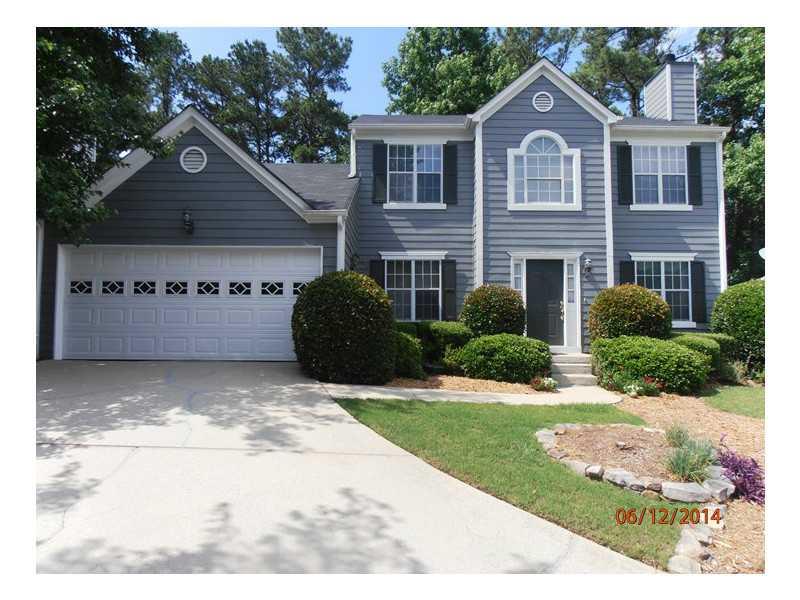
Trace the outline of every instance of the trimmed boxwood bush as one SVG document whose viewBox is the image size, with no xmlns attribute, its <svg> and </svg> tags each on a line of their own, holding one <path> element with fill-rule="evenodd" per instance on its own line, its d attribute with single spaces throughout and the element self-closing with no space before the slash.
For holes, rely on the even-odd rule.
<svg viewBox="0 0 800 600">
<path fill-rule="evenodd" d="M 425 379 L 426 376 L 422 368 L 422 344 L 416 337 L 394 329 L 392 333 L 395 347 L 395 375 L 399 377 L 406 377 L 416 379 Z"/>
<path fill-rule="evenodd" d="M 419 334 L 416 322 L 403 322 L 397 321 L 394 326 L 396 330 L 407 334 L 415 337 L 419 337 Z"/>
<path fill-rule="evenodd" d="M 644 336 L 664 339 L 670 336 L 672 317 L 670 307 L 659 295 L 641 286 L 630 284 L 616 286 L 600 291 L 589 308 L 588 327 L 591 339 L 612 338 L 626 335 L 631 336 Z"/>
<path fill-rule="evenodd" d="M 526 318 L 524 305 L 520 293 L 508 287 L 499 285 L 484 285 L 477 288 L 467 295 L 459 320 L 469 327 L 476 336 L 481 336 L 508 333 L 520 335 L 524 332 Z"/>
<path fill-rule="evenodd" d="M 723 333 L 701 332 L 676 332 L 672 334 L 673 338 L 687 335 L 709 339 L 716 341 L 720 347 L 721 360 L 736 360 L 735 349 L 735 339 L 731 336 Z"/>
<path fill-rule="evenodd" d="M 297 298 L 292 315 L 292 332 L 296 355 L 304 373 L 322 381 L 341 383 L 382 384 L 390 380 L 394 375 L 395 349 L 392 337 L 394 318 L 388 295 L 371 277 L 350 271 L 340 271 L 326 274 L 310 282 Z"/>
<path fill-rule="evenodd" d="M 721 365 L 721 352 L 719 343 L 715 339 L 694 334 L 680 334 L 672 336 L 672 341 L 708 356 L 711 362 L 711 367 L 714 372 L 719 372 Z"/>
<path fill-rule="evenodd" d="M 467 377 L 519 383 L 528 383 L 535 377 L 545 375 L 549 370 L 551 363 L 550 347 L 543 341 L 512 334 L 499 334 L 475 338 L 455 353 L 447 355 L 456 361 Z"/>
<path fill-rule="evenodd" d="M 420 321 L 418 325 L 419 336 L 422 341 L 424 357 L 427 362 L 436 364 L 442 361 L 447 348 L 461 348 L 475 336 L 472 330 L 463 323 L 454 321 Z"/>
<path fill-rule="evenodd" d="M 731 286 L 716 299 L 711 316 L 711 328 L 715 332 L 728 334 L 734 338 L 734 359 L 743 361 L 751 371 L 763 370 L 765 359 L 765 282 L 761 280 L 753 280 Z"/>
<path fill-rule="evenodd" d="M 593 341 L 591 347 L 593 358 L 601 383 L 606 386 L 613 385 L 614 378 L 650 378 L 663 385 L 665 391 L 672 392 L 685 393 L 699 389 L 705 382 L 711 369 L 709 357 L 672 341 L 662 340 L 640 336 L 622 336 L 615 338 L 604 338 Z"/>
</svg>

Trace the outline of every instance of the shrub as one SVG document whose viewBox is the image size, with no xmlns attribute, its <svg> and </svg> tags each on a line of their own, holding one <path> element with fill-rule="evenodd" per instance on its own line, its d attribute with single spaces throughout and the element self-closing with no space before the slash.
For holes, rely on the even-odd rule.
<svg viewBox="0 0 800 600">
<path fill-rule="evenodd" d="M 411 335 L 396 330 L 392 332 L 394 341 L 395 353 L 395 375 L 399 377 L 406 377 L 416 379 L 425 379 L 426 377 L 422 367 L 422 344 L 418 339 Z"/>
<path fill-rule="evenodd" d="M 418 332 L 417 323 L 413 322 L 395 322 L 394 328 L 398 331 L 410 335 L 414 337 L 420 337 Z"/>
<path fill-rule="evenodd" d="M 618 377 L 627 377 L 631 379 L 641 379 L 650 378 L 651 382 L 662 385 L 665 391 L 683 393 L 698 389 L 705 382 L 710 371 L 710 361 L 708 357 L 671 341 L 638 336 L 624 336 L 616 338 L 595 340 L 591 346 L 594 362 L 602 384 L 608 386 Z"/>
<path fill-rule="evenodd" d="M 752 280 L 730 287 L 717 298 L 712 311 L 711 320 L 711 327 L 714 332 L 724 333 L 733 337 L 735 341 L 733 350 L 734 358 L 743 361 L 751 372 L 764 368 L 765 356 L 765 284 L 763 280 Z"/>
<path fill-rule="evenodd" d="M 453 375 L 463 375 L 464 373 L 460 365 L 460 355 L 462 348 L 451 347 L 446 349 L 441 365 L 445 373 Z"/>
<path fill-rule="evenodd" d="M 589 308 L 588 327 L 591 339 L 612 338 L 623 336 L 646 336 L 656 338 L 668 338 L 671 331 L 671 310 L 668 305 L 659 295 L 638 285 L 626 284 L 604 289 L 599 293 Z"/>
<path fill-rule="evenodd" d="M 741 456 L 723 445 L 719 458 L 720 465 L 725 469 L 724 474 L 735 485 L 737 495 L 750 502 L 763 505 L 765 501 L 765 486 L 763 470 L 755 459 Z"/>
<path fill-rule="evenodd" d="M 675 448 L 684 446 L 690 439 L 689 431 L 685 427 L 675 424 L 673 424 L 666 430 L 665 435 L 667 442 L 669 446 Z"/>
<path fill-rule="evenodd" d="M 674 449 L 667 459 L 667 468 L 681 480 L 702 483 L 706 478 L 707 469 L 716 461 L 716 452 L 709 441 L 698 441 L 689 439 L 681 446 Z"/>
<path fill-rule="evenodd" d="M 425 360 L 429 363 L 440 363 L 443 359 L 447 348 L 461 348 L 475 336 L 472 330 L 463 323 L 454 321 L 423 321 L 418 323 L 419 336 L 422 341 Z"/>
<path fill-rule="evenodd" d="M 709 357 L 711 366 L 714 372 L 719 372 L 721 365 L 721 352 L 719 343 L 715 339 L 694 334 L 679 334 L 672 337 L 672 341 L 679 344 L 701 353 Z"/>
<path fill-rule="evenodd" d="M 394 346 L 392 336 L 394 318 L 387 293 L 371 278 L 355 272 L 341 271 L 326 274 L 312 281 L 297 298 L 292 315 L 292 332 L 296 355 L 304 373 L 322 381 L 342 383 L 381 384 L 390 380 L 394 373 Z"/>
<path fill-rule="evenodd" d="M 524 332 L 526 317 L 521 295 L 516 291 L 508 287 L 497 285 L 483 285 L 474 290 L 467 296 L 459 319 L 470 328 L 476 336 L 481 336 L 507 333 L 520 335 Z"/>
<path fill-rule="evenodd" d="M 552 392 L 556 390 L 558 386 L 558 382 L 554 379 L 550 377 L 534 377 L 530 383 L 534 390 L 544 392 Z"/>
<path fill-rule="evenodd" d="M 550 369 L 551 357 L 549 347 L 545 342 L 512 334 L 499 334 L 476 338 L 464 346 L 457 354 L 458 364 L 468 377 L 518 383 L 528 383 L 535 377 L 544 375 Z"/>
</svg>

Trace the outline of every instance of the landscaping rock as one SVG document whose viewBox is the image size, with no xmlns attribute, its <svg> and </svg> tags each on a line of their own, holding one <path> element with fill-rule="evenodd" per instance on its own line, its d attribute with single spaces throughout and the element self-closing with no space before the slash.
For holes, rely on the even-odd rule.
<svg viewBox="0 0 800 600">
<path fill-rule="evenodd" d="M 589 466 L 588 463 L 576 460 L 567 459 L 562 461 L 564 465 L 577 474 L 585 477 L 587 467 Z"/>
<path fill-rule="evenodd" d="M 621 487 L 627 486 L 629 481 L 636 479 L 635 475 L 626 470 L 617 468 L 613 468 L 605 471 L 603 479 Z"/>
<path fill-rule="evenodd" d="M 657 492 L 649 489 L 645 489 L 641 494 L 643 496 L 647 498 L 655 500 L 659 500 L 662 496 Z"/>
<path fill-rule="evenodd" d="M 629 449 L 631 447 L 630 446 L 627 442 L 623 441 L 617 441 L 616 443 L 616 447 L 621 450 Z"/>
<path fill-rule="evenodd" d="M 703 524 L 699 524 L 695 525 L 688 525 L 683 528 L 683 531 L 692 536 L 701 544 L 707 546 L 713 541 L 712 534 L 713 533 L 711 528 Z"/>
<path fill-rule="evenodd" d="M 549 450 L 555 446 L 555 434 L 552 430 L 544 429 L 536 432 L 535 436 L 536 436 L 538 442 L 543 446 L 545 450 Z"/>
<path fill-rule="evenodd" d="M 694 559 L 705 559 L 710 555 L 709 551 L 697 540 L 695 536 L 683 529 L 681 535 L 681 536 L 675 548 L 675 553 L 678 555 L 685 556 Z"/>
<path fill-rule="evenodd" d="M 559 460 L 567 456 L 567 453 L 561 450 L 554 448 L 549 448 L 551 449 L 547 450 L 547 454 L 551 457 L 557 460 Z"/>
<path fill-rule="evenodd" d="M 701 486 L 708 490 L 712 497 L 719 502 L 724 502 L 734 494 L 735 490 L 735 485 L 726 479 L 707 479 Z"/>
<path fill-rule="evenodd" d="M 554 426 L 553 427 L 552 431 L 557 435 L 562 435 L 566 433 L 567 431 L 567 427 L 563 424 L 558 424 Z"/>
<path fill-rule="evenodd" d="M 661 493 L 666 499 L 684 502 L 706 502 L 711 499 L 711 495 L 709 491 L 698 484 L 693 482 L 689 483 L 667 481 L 663 481 Z"/>
<path fill-rule="evenodd" d="M 706 468 L 706 476 L 711 479 L 721 479 L 723 478 L 727 479 L 725 476 L 725 469 L 718 465 L 712 465 Z"/>
<path fill-rule="evenodd" d="M 585 475 L 591 479 L 600 480 L 603 478 L 604 472 L 604 468 L 600 465 L 591 465 L 585 469 Z"/>
<path fill-rule="evenodd" d="M 646 490 L 651 490 L 656 492 L 660 492 L 662 488 L 662 480 L 660 479 L 648 476 L 644 476 L 640 478 L 640 479 L 645 486 Z"/>
<path fill-rule="evenodd" d="M 668 572 L 678 574 L 701 574 L 701 569 L 700 564 L 696 561 L 688 557 L 677 555 L 669 559 L 667 567 Z"/>
<path fill-rule="evenodd" d="M 627 487 L 632 490 L 637 492 L 641 492 L 645 490 L 645 484 L 639 479 L 634 477 L 634 478 L 627 481 Z"/>
</svg>

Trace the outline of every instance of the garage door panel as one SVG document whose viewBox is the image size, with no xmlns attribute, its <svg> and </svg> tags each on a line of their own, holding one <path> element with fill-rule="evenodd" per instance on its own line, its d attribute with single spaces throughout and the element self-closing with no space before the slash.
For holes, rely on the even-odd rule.
<svg viewBox="0 0 800 600">
<path fill-rule="evenodd" d="M 318 276 L 321 266 L 319 248 L 204 248 L 83 246 L 69 253 L 65 282 L 63 350 L 65 358 L 85 358 L 295 360 L 290 325 L 296 285 Z M 170 289 L 186 293 L 167 294 Z M 103 282 L 121 282 L 112 286 Z"/>
</svg>

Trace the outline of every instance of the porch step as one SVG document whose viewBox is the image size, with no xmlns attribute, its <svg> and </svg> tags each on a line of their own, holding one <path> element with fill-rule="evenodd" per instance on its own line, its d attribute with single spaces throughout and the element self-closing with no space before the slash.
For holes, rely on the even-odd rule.
<svg viewBox="0 0 800 600">
<path fill-rule="evenodd" d="M 551 372 L 559 374 L 592 374 L 592 369 L 591 364 L 587 363 L 586 364 L 580 363 L 556 363 L 554 362 L 551 367 Z"/>
<path fill-rule="evenodd" d="M 589 354 L 579 353 L 566 353 L 562 354 L 552 354 L 552 360 L 553 364 L 591 364 L 591 357 Z"/>
<path fill-rule="evenodd" d="M 579 386 L 592 386 L 597 384 L 597 380 L 595 376 L 590 374 L 571 374 L 557 373 L 554 371 L 550 374 L 558 383 L 560 387 Z"/>
</svg>

